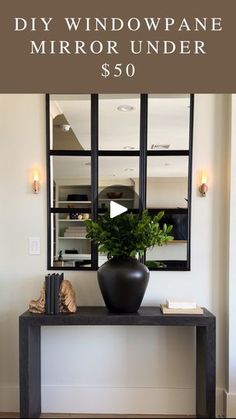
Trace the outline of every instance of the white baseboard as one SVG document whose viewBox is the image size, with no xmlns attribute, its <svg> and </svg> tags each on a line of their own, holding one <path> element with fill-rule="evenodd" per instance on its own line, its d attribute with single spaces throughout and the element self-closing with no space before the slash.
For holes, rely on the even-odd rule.
<svg viewBox="0 0 236 419">
<path fill-rule="evenodd" d="M 224 393 L 225 403 L 226 418 L 235 418 L 236 416 L 236 393 L 229 393 L 225 391 Z"/>
<path fill-rule="evenodd" d="M 171 414 L 182 415 L 194 414 L 195 410 L 195 393 L 193 389 L 159 388 L 146 388 L 92 387 L 66 386 L 43 386 L 42 391 L 42 408 L 43 412 L 52 413 L 56 412 L 65 413 L 79 413 L 128 414 Z"/>
<path fill-rule="evenodd" d="M 43 385 L 42 388 L 42 413 L 68 413 L 97 414 L 101 413 L 106 414 L 139 414 L 143 415 L 147 414 L 174 415 L 195 415 L 195 389 L 191 388 L 168 388 L 136 387 L 132 388 L 118 387 L 94 387 Z M 0 386 L 0 412 L 19 412 L 19 391 L 18 386 Z M 224 415 L 223 402 L 223 389 L 217 389 L 217 415 Z M 235 417 L 236 410 L 233 410 L 233 396 L 234 396 L 234 405 L 236 408 L 236 395 L 229 395 L 232 399 L 230 411 L 235 413 L 230 417 Z"/>
</svg>

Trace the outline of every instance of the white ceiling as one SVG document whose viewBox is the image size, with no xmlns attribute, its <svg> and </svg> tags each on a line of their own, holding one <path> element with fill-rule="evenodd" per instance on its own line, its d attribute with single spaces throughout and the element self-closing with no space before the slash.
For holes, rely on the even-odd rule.
<svg viewBox="0 0 236 419">
<path fill-rule="evenodd" d="M 99 177 L 101 180 L 110 179 L 127 181 L 131 178 L 139 178 L 139 162 L 138 157 L 129 156 L 125 157 L 99 157 Z M 148 157 L 148 172 L 147 170 L 148 177 L 176 177 L 187 177 L 188 173 L 188 158 L 185 156 L 171 156 L 167 157 L 163 156 L 154 157 Z M 53 156 L 53 167 L 54 179 L 86 179 L 90 180 L 90 174 L 91 168 L 88 164 L 90 161 L 90 157 L 71 157 Z"/>
<path fill-rule="evenodd" d="M 140 122 L 139 95 L 100 95 L 99 108 L 99 128 L 100 148 L 115 150 L 129 146 L 139 149 L 139 126 Z M 170 149 L 188 149 L 189 123 L 189 95 L 149 95 L 149 110 L 148 143 L 150 148 L 152 143 L 163 145 L 170 144 Z M 57 114 L 63 113 L 84 149 L 90 149 L 90 95 L 52 95 L 53 108 L 57 110 Z M 138 157 L 100 157 L 99 162 L 99 168 L 100 178 L 128 179 L 139 177 L 139 166 Z M 181 156 L 148 157 L 148 177 L 187 177 L 188 169 L 188 158 Z M 90 162 L 90 157 L 54 157 L 54 178 L 90 178 L 90 166 L 85 164 Z M 134 107 L 134 111 L 126 112 L 117 111 L 118 106 L 129 105 Z"/>
<path fill-rule="evenodd" d="M 100 95 L 99 106 L 99 137 L 100 141 L 99 148 L 104 149 L 118 150 L 128 146 L 138 149 L 139 145 L 140 117 L 140 110 L 139 95 Z M 190 104 L 189 95 L 149 95 L 148 116 L 148 149 L 153 144 L 166 145 L 170 144 L 170 149 L 188 149 L 189 125 L 189 106 Z M 80 143 L 84 149 L 90 149 L 90 95 L 52 95 L 51 100 L 58 111 L 63 113 L 71 126 Z M 121 112 L 117 108 L 123 105 L 128 105 L 134 108 L 131 112 Z"/>
</svg>

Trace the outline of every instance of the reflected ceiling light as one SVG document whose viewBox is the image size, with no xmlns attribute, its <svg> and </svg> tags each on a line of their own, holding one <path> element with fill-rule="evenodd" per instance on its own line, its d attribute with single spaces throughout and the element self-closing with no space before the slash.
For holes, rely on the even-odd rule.
<svg viewBox="0 0 236 419">
<path fill-rule="evenodd" d="M 123 112 L 129 112 L 134 110 L 135 108 L 133 106 L 129 105 L 121 105 L 117 107 L 117 110 Z"/>
<path fill-rule="evenodd" d="M 69 132 L 69 131 L 71 127 L 69 124 L 60 124 L 59 127 L 61 130 L 61 131 L 65 132 Z"/>
<path fill-rule="evenodd" d="M 134 168 L 125 168 L 124 171 L 129 172 L 135 171 L 134 170 Z"/>
</svg>

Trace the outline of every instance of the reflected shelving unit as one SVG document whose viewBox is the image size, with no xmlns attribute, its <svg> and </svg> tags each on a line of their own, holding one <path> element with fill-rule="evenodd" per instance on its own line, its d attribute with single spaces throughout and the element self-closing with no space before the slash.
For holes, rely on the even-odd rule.
<svg viewBox="0 0 236 419">
<path fill-rule="evenodd" d="M 54 265 L 58 267 L 69 267 L 74 268 L 83 266 L 84 267 L 89 267 L 91 260 L 91 246 L 89 241 L 86 237 L 86 230 L 83 217 L 86 213 L 86 219 L 90 219 L 91 215 L 91 192 L 90 194 L 91 185 L 86 183 L 78 185 L 78 181 L 76 179 L 72 180 L 55 179 L 55 207 L 60 208 L 66 208 L 75 212 L 55 214 L 55 258 Z M 83 199 L 71 200 L 70 197 L 83 197 Z M 80 211 L 77 210 L 78 206 L 80 207 Z"/>
</svg>

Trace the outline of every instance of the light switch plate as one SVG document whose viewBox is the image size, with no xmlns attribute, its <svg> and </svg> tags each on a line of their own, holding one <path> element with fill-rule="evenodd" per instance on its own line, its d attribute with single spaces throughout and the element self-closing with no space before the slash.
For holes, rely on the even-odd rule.
<svg viewBox="0 0 236 419">
<path fill-rule="evenodd" d="M 29 255 L 40 255 L 40 237 L 29 237 Z"/>
</svg>

